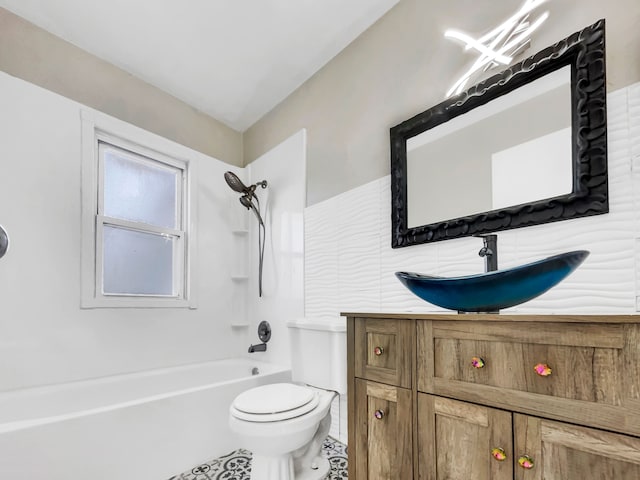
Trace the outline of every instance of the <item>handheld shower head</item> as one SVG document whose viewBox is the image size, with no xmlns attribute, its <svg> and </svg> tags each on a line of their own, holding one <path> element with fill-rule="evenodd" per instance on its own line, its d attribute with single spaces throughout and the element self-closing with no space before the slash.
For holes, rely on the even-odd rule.
<svg viewBox="0 0 640 480">
<path fill-rule="evenodd" d="M 256 216 L 260 225 L 264 225 L 264 223 L 258 209 L 251 200 L 251 198 L 248 193 L 239 198 L 240 203 L 245 207 L 252 210 Z M 254 196 L 253 199 L 254 197 L 257 201 L 257 197 Z"/>
<path fill-rule="evenodd" d="M 250 209 L 254 206 L 253 205 L 251 201 L 249 196 L 245 194 L 246 195 L 241 196 L 239 199 L 240 202 L 245 208 Z"/>
<path fill-rule="evenodd" d="M 239 193 L 245 194 L 251 192 L 250 188 L 244 185 L 244 184 L 233 172 L 227 171 L 224 175 L 225 180 L 231 189 Z M 254 188 L 255 190 L 255 185 Z"/>
</svg>

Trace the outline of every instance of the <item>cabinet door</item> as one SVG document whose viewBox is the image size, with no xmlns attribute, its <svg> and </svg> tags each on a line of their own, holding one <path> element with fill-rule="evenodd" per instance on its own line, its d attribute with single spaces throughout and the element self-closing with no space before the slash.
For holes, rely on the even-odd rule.
<svg viewBox="0 0 640 480">
<path fill-rule="evenodd" d="M 425 394 L 418 394 L 418 446 L 419 478 L 425 480 L 513 480 L 512 413 L 473 404 Z"/>
<path fill-rule="evenodd" d="M 379 319 L 355 318 L 355 373 L 357 377 L 406 388 L 412 388 L 412 362 L 414 351 L 415 323 L 409 320 Z"/>
<path fill-rule="evenodd" d="M 514 414 L 514 425 L 515 452 L 517 456 L 515 464 L 515 480 L 584 480 L 588 479 L 635 480 L 640 479 L 640 439 L 623 435 L 522 415 Z M 522 467 L 517 459 L 525 456 Z"/>
<path fill-rule="evenodd" d="M 412 392 L 409 390 L 357 379 L 355 409 L 356 421 L 355 480 L 409 480 L 413 479 L 412 406 Z"/>
</svg>

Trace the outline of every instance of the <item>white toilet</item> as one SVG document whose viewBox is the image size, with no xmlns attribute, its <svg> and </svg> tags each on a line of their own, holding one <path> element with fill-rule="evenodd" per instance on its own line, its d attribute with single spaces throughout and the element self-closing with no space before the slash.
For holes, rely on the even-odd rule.
<svg viewBox="0 0 640 480">
<path fill-rule="evenodd" d="M 330 406 L 337 393 L 346 393 L 346 327 L 344 317 L 305 319 L 288 322 L 292 353 L 292 378 L 295 383 L 283 383 L 260 386 L 246 391 L 237 396 L 230 408 L 230 428 L 241 438 L 242 446 L 253 452 L 251 480 L 320 480 L 325 478 L 329 471 L 329 463 L 321 454 L 322 443 L 329 432 L 331 424 Z"/>
</svg>

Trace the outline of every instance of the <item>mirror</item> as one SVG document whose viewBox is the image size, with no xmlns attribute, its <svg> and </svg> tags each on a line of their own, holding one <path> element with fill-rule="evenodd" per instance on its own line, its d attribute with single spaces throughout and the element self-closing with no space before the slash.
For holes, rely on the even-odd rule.
<svg viewBox="0 0 640 480">
<path fill-rule="evenodd" d="M 569 67 L 566 66 L 469 112 L 408 139 L 406 143 L 407 202 L 413 207 L 407 210 L 407 224 L 409 228 L 521 204 L 571 193 L 572 189 L 571 166 L 571 104 Z M 454 197 L 456 202 L 438 202 L 441 198 Z"/>
<path fill-rule="evenodd" d="M 394 248 L 604 213 L 608 211 L 605 60 L 604 55 L 604 19 L 558 43 L 391 129 L 392 242 Z"/>
</svg>

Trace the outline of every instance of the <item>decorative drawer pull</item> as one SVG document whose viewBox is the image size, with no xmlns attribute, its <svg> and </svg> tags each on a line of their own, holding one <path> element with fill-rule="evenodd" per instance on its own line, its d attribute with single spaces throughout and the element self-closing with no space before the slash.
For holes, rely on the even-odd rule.
<svg viewBox="0 0 640 480">
<path fill-rule="evenodd" d="M 537 375 L 544 377 L 550 376 L 552 373 L 552 369 L 548 365 L 543 363 L 538 363 L 540 364 L 535 365 L 534 369 Z"/>
<path fill-rule="evenodd" d="M 379 409 L 374 412 L 374 417 L 379 420 L 383 419 L 383 418 L 385 414 L 383 410 Z"/>
<path fill-rule="evenodd" d="M 377 356 L 381 356 L 384 352 L 384 347 L 378 346 L 377 345 L 374 349 L 374 354 Z"/>
<path fill-rule="evenodd" d="M 491 450 L 491 453 L 494 459 L 498 461 L 502 461 L 506 460 L 507 456 L 505 450 L 502 448 L 496 447 Z"/>
<path fill-rule="evenodd" d="M 473 357 L 471 360 L 471 364 L 473 368 L 479 369 L 483 368 L 485 365 L 485 361 L 480 357 Z"/>
<path fill-rule="evenodd" d="M 518 465 L 524 469 L 532 469 L 534 466 L 534 462 L 532 458 L 527 455 L 523 455 L 518 458 Z"/>
</svg>

